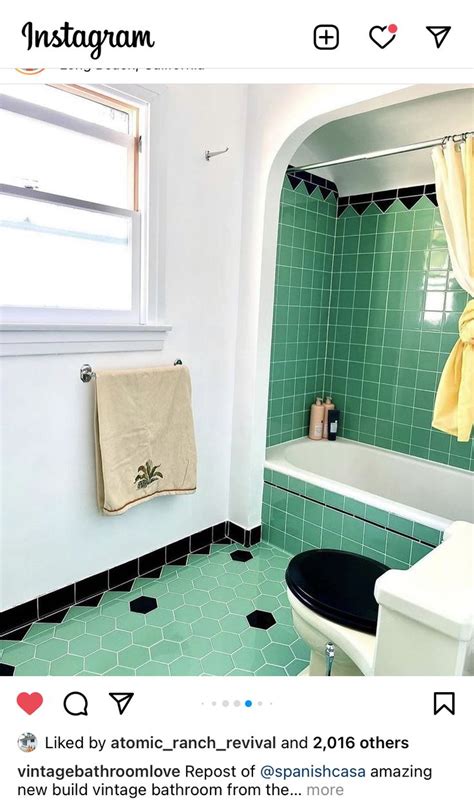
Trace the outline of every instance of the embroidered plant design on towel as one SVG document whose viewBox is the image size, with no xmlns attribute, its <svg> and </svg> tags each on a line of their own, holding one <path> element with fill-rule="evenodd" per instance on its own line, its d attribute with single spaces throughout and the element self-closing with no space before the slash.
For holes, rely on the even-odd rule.
<svg viewBox="0 0 474 810">
<path fill-rule="evenodd" d="M 152 460 L 147 460 L 145 465 L 139 466 L 137 472 L 138 472 L 134 482 L 137 486 L 137 489 L 142 489 L 146 488 L 153 483 L 163 477 L 163 474 L 158 469 L 160 465 L 153 465 Z"/>
</svg>

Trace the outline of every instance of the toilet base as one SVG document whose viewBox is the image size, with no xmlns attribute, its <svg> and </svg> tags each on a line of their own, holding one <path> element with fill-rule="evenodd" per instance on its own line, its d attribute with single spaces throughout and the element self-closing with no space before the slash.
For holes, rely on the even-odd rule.
<svg viewBox="0 0 474 810">
<path fill-rule="evenodd" d="M 331 677 L 338 676 L 362 676 L 363 674 L 354 663 L 344 655 L 342 651 L 336 647 L 334 660 L 331 672 Z M 310 656 L 310 663 L 306 673 L 310 676 L 327 676 L 325 655 L 312 649 Z"/>
<path fill-rule="evenodd" d="M 327 638 L 315 628 L 310 626 L 293 610 L 293 619 L 295 628 L 298 633 L 310 648 L 310 663 L 306 674 L 313 676 L 327 676 L 326 668 L 327 666 L 326 659 L 326 645 L 329 639 Z M 331 672 L 331 677 L 338 676 L 359 676 L 363 674 L 353 661 L 346 655 L 342 649 L 335 645 L 335 654 Z"/>
<path fill-rule="evenodd" d="M 366 675 L 372 674 L 372 666 L 375 642 L 375 637 L 367 634 L 344 627 L 319 616 L 297 600 L 288 589 L 287 593 L 292 610 L 293 621 L 296 632 L 306 643 L 310 649 L 310 664 L 304 674 L 312 676 L 327 676 L 326 646 L 329 641 L 333 642 L 335 649 L 335 655 L 330 676 L 341 676 L 346 677 Z"/>
</svg>

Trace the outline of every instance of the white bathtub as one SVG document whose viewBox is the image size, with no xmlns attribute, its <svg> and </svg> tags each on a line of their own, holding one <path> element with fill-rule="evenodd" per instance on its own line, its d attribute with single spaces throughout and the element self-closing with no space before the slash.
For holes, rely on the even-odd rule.
<svg viewBox="0 0 474 810">
<path fill-rule="evenodd" d="M 346 496 L 407 519 L 443 531 L 454 520 L 474 521 L 474 474 L 454 468 L 340 438 L 333 442 L 323 440 L 314 442 L 306 437 L 267 448 L 265 467 Z"/>
</svg>

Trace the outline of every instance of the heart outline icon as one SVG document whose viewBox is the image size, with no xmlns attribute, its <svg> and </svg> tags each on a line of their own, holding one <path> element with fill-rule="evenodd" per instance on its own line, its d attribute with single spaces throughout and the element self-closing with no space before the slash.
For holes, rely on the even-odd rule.
<svg viewBox="0 0 474 810">
<path fill-rule="evenodd" d="M 396 32 L 391 35 L 389 39 L 384 42 L 377 39 L 374 32 L 380 32 L 380 36 L 387 30 L 388 26 L 378 26 L 376 25 L 371 28 L 369 32 L 369 37 L 379 48 L 383 49 L 387 47 L 395 38 Z"/>
<path fill-rule="evenodd" d="M 17 699 L 17 703 L 19 707 L 29 715 L 33 714 L 35 712 L 40 708 L 43 702 L 43 698 L 41 694 L 37 692 L 27 693 L 28 692 L 23 692 L 18 694 Z"/>
</svg>

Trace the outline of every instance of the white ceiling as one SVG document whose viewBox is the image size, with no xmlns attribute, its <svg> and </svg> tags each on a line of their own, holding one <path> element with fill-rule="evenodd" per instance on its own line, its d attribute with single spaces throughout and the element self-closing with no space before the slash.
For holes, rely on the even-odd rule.
<svg viewBox="0 0 474 810">
<path fill-rule="evenodd" d="M 295 166 L 312 163 L 429 140 L 474 129 L 474 88 L 448 91 L 342 119 L 324 126 L 308 137 L 296 152 L 291 162 Z M 434 182 L 430 148 L 420 151 L 316 170 L 314 173 L 332 180 L 337 185 L 341 196 L 410 186 Z"/>
</svg>

